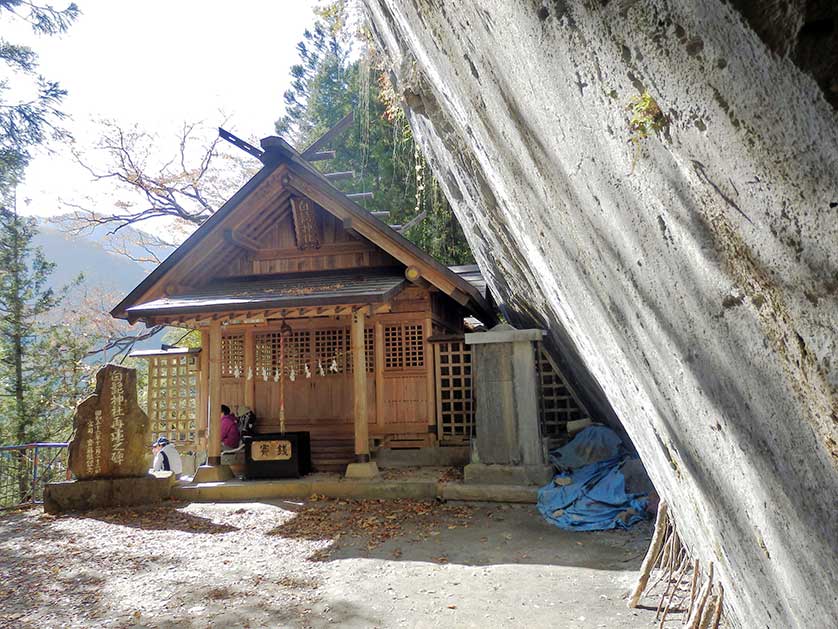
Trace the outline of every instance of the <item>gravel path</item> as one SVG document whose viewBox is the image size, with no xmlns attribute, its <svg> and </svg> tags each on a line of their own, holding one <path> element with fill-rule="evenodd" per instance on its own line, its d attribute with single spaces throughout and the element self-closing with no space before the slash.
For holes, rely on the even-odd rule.
<svg viewBox="0 0 838 629">
<path fill-rule="evenodd" d="M 54 518 L 34 509 L 0 516 L 0 627 L 475 627 L 628 628 L 653 626 L 654 612 L 627 610 L 624 597 L 632 585 L 650 536 L 650 525 L 642 525 L 628 532 L 566 533 L 543 522 L 533 506 L 445 504 L 410 501 L 345 501 L 317 499 L 304 503 L 282 502 L 235 504 L 171 504 L 151 509 L 118 510 Z"/>
</svg>

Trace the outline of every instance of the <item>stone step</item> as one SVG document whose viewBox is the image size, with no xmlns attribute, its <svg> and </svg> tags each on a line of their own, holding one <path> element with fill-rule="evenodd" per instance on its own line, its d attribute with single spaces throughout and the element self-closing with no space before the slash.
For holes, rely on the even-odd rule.
<svg viewBox="0 0 838 629">
<path fill-rule="evenodd" d="M 443 500 L 521 503 L 536 503 L 538 487 L 532 486 L 498 485 L 472 485 L 460 483 L 439 483 L 435 481 L 415 481 L 407 480 L 393 481 L 375 480 L 323 479 L 305 477 L 296 479 L 238 481 L 234 480 L 220 483 L 180 484 L 174 486 L 171 491 L 172 498 L 198 502 L 205 502 L 292 498 L 306 498 L 314 494 L 337 498 L 376 499 L 399 499 L 408 498 L 426 500 L 438 498 Z"/>
</svg>

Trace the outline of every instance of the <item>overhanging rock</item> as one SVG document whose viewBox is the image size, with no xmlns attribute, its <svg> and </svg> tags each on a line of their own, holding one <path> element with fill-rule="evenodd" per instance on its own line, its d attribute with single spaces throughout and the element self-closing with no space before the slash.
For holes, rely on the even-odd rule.
<svg viewBox="0 0 838 629">
<path fill-rule="evenodd" d="M 623 422 L 655 484 L 672 507 L 683 537 L 703 563 L 714 561 L 735 624 L 756 627 L 830 627 L 835 617 L 838 462 L 836 326 L 838 319 L 838 133 L 834 111 L 813 79 L 769 48 L 733 6 L 720 2 L 511 2 L 366 0 L 374 36 L 389 59 L 412 127 L 459 218 L 483 272 L 513 324 L 548 328 L 554 355 L 597 413 Z M 646 91 L 663 112 L 660 131 L 645 139 L 630 132 L 628 106 Z"/>
</svg>

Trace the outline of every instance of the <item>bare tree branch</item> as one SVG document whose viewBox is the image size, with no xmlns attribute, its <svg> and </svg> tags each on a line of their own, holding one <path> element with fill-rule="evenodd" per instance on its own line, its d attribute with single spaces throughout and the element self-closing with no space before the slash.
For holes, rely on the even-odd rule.
<svg viewBox="0 0 838 629">
<path fill-rule="evenodd" d="M 254 173 L 257 164 L 246 163 L 244 155 L 221 151 L 220 141 L 214 129 L 210 131 L 199 123 L 184 123 L 177 137 L 175 154 L 161 161 L 158 138 L 136 127 L 126 129 L 113 121 L 101 121 L 102 134 L 94 149 L 85 151 L 74 147 L 72 152 L 74 159 L 94 181 L 115 189 L 117 195 L 110 208 L 104 209 L 101 200 L 61 201 L 71 212 L 58 221 L 65 231 L 75 234 L 107 226 L 109 236 L 114 236 L 127 227 L 149 225 L 149 220 L 170 219 L 181 229 L 190 230 L 201 224 L 214 213 L 222 203 Z M 124 242 L 114 249 L 135 260 Z M 139 244 L 153 259 L 160 261 L 145 245 Z"/>
<path fill-rule="evenodd" d="M 113 357 L 130 352 L 134 345 L 138 342 L 151 338 L 160 332 L 166 326 L 158 325 L 147 329 L 143 332 L 139 332 L 135 335 L 128 335 L 109 340 L 105 345 L 97 349 L 87 352 L 86 356 L 93 356 L 98 354 L 115 350 Z"/>
</svg>

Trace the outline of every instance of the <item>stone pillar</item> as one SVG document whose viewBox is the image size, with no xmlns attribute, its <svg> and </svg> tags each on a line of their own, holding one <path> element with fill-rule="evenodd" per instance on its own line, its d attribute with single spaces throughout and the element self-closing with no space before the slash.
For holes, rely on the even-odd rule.
<svg viewBox="0 0 838 629">
<path fill-rule="evenodd" d="M 365 323 L 365 312 L 362 308 L 352 313 L 351 336 L 351 346 L 353 365 L 354 432 L 355 436 L 355 451 L 357 462 L 347 465 L 346 478 L 375 478 L 378 474 L 377 463 L 370 461 L 368 429 L 367 388 L 366 362 L 364 337 Z"/>
<path fill-rule="evenodd" d="M 220 419 L 221 391 L 221 323 L 215 320 L 210 325 L 208 337 L 208 347 L 202 349 L 202 353 L 209 351 L 208 359 L 204 359 L 208 364 L 208 406 L 209 428 L 207 438 L 207 447 L 208 457 L 207 464 L 199 467 L 193 479 L 194 483 L 230 480 L 233 476 L 229 466 L 221 466 Z"/>
<path fill-rule="evenodd" d="M 534 343 L 541 340 L 545 332 L 535 329 L 519 330 L 502 323 L 488 332 L 465 334 L 465 342 L 472 346 L 474 370 L 474 388 L 476 395 L 476 446 L 473 450 L 472 461 L 465 469 L 465 481 L 470 483 L 543 484 L 552 479 L 552 466 L 548 463 L 546 451 L 540 435 L 537 374 Z"/>
</svg>

